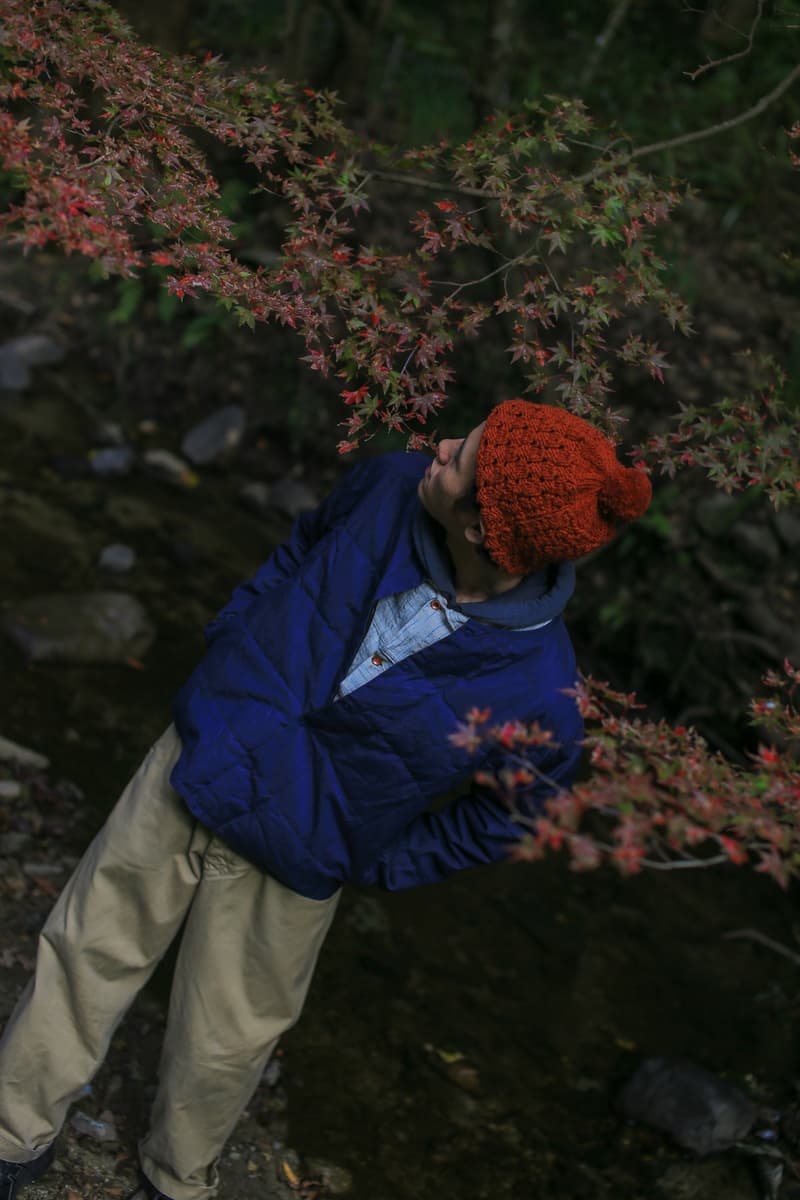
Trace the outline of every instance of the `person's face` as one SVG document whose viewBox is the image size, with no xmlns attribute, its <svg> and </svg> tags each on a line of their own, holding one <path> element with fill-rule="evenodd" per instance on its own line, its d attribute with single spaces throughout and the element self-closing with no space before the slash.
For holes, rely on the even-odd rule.
<svg viewBox="0 0 800 1200">
<path fill-rule="evenodd" d="M 442 439 L 438 444 L 434 460 L 427 469 L 418 486 L 418 495 L 425 509 L 450 533 L 455 526 L 463 526 L 463 517 L 453 509 L 456 501 L 470 494 L 475 481 L 478 447 L 486 423 L 482 422 L 463 438 Z"/>
</svg>

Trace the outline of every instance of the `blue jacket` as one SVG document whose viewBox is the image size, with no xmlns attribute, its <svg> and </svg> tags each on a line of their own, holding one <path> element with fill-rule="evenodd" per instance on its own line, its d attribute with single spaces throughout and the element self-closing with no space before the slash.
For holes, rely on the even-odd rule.
<svg viewBox="0 0 800 1200">
<path fill-rule="evenodd" d="M 403 660 L 338 701 L 333 700 L 380 598 L 419 585 L 425 573 L 412 541 L 418 482 L 429 460 L 424 454 L 387 454 L 352 468 L 317 511 L 300 516 L 290 536 L 206 628 L 207 653 L 174 700 L 174 719 L 184 747 L 170 779 L 195 816 L 242 855 L 292 889 L 312 899 L 325 899 L 346 881 L 398 889 L 436 881 L 461 868 L 500 860 L 522 832 L 490 794 L 477 789 L 433 813 L 430 804 L 487 765 L 487 753 L 473 757 L 447 739 L 472 706 L 492 708 L 492 721 L 537 720 L 552 731 L 560 748 L 539 747 L 535 762 L 563 786 L 570 786 L 579 760 L 583 727 L 573 700 L 558 691 L 573 684 L 577 673 L 572 645 L 560 615 L 543 628 L 524 632 L 472 618 L 450 635 Z"/>
</svg>

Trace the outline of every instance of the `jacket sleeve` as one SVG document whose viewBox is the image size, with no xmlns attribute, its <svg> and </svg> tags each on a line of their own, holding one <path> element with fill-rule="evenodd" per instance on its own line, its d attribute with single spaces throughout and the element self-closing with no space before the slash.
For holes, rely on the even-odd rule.
<svg viewBox="0 0 800 1200">
<path fill-rule="evenodd" d="M 207 642 L 227 618 L 245 611 L 256 597 L 269 589 L 273 585 L 291 577 L 301 564 L 306 555 L 330 528 L 335 518 L 348 509 L 364 485 L 364 478 L 370 466 L 368 462 L 354 467 L 337 485 L 326 499 L 317 508 L 300 514 L 293 526 L 289 536 L 258 569 L 253 577 L 236 588 L 228 602 L 205 627 L 204 634 Z"/>
<path fill-rule="evenodd" d="M 524 827 L 516 823 L 492 792 L 473 783 L 470 793 L 454 801 L 439 812 L 422 814 L 411 822 L 370 867 L 352 882 L 362 885 L 374 885 L 392 891 L 440 881 L 460 869 L 501 861 L 508 857 L 511 846 L 525 833 Z M 562 788 L 571 788 L 581 758 L 582 746 L 575 741 L 557 751 L 550 750 L 536 764 Z M 527 815 L 535 816 L 554 789 L 546 782 L 535 788 L 527 809 Z"/>
</svg>

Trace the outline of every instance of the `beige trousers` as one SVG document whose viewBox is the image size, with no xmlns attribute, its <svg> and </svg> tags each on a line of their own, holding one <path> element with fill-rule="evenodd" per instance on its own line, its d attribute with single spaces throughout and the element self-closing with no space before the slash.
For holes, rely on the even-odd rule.
<svg viewBox="0 0 800 1200">
<path fill-rule="evenodd" d="M 186 919 L 176 967 L 150 1131 L 140 1144 L 141 1167 L 157 1188 L 176 1200 L 192 1200 L 214 1194 L 217 1184 L 216 1160 L 256 1087 L 279 1036 L 299 1018 L 320 949 L 335 912 L 340 893 L 325 901 L 313 901 L 289 890 L 238 856 L 192 817 L 167 780 L 181 748 L 174 726 L 170 726 L 150 751 L 76 869 L 42 929 L 34 975 L 11 1016 L 0 1046 L 0 1158 L 27 1162 L 56 1138 L 72 1101 L 102 1063 L 116 1027 Z"/>
</svg>

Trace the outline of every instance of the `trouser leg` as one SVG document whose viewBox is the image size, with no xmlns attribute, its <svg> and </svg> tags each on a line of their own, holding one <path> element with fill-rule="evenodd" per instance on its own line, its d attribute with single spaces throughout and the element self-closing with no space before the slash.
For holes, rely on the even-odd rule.
<svg viewBox="0 0 800 1200">
<path fill-rule="evenodd" d="M 161 958 L 179 928 L 198 882 L 197 868 L 187 851 L 196 823 L 167 781 L 181 745 L 172 725 L 154 745 L 70 879 L 47 920 L 40 935 L 35 974 L 15 1008 L 0 1044 L 0 1157 L 23 1162 L 34 1157 L 55 1138 L 76 1095 L 101 1065 L 118 1022 Z"/>
<path fill-rule="evenodd" d="M 140 1158 L 147 1177 L 173 1200 L 195 1200 L 213 1193 L 217 1183 L 216 1160 L 253 1093 L 279 1036 L 294 1024 L 300 1014 L 321 946 L 332 920 L 340 893 L 322 902 L 300 896 L 257 870 L 215 838 L 205 852 L 202 880 L 194 898 L 181 943 L 171 995 L 168 1023 L 149 1133 L 140 1146 Z"/>
</svg>

